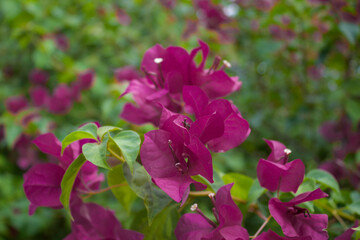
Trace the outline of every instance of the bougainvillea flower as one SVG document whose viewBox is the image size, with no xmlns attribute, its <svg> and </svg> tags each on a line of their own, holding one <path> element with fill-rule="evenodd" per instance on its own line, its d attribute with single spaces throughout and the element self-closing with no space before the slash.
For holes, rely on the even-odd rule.
<svg viewBox="0 0 360 240">
<path fill-rule="evenodd" d="M 33 84 L 37 84 L 44 85 L 47 83 L 48 79 L 48 74 L 44 70 L 38 69 L 34 69 L 30 72 L 29 77 L 30 80 Z"/>
<path fill-rule="evenodd" d="M 33 142 L 41 151 L 54 157 L 56 160 L 52 163 L 39 164 L 32 167 L 28 172 L 24 174 L 24 190 L 26 195 L 30 202 L 29 215 L 33 214 L 37 207 L 40 206 L 55 208 L 61 208 L 62 206 L 59 200 L 61 192 L 61 180 L 68 166 L 78 157 L 81 152 L 81 145 L 85 143 L 75 142 L 65 149 L 64 153 L 61 157 L 61 143 L 51 132 L 37 137 Z M 97 174 L 97 167 L 90 162 L 86 162 L 80 170 L 74 185 L 74 191 L 86 192 L 89 190 L 96 190 L 100 187 L 100 183 L 105 177 L 101 174 Z"/>
<path fill-rule="evenodd" d="M 242 218 L 242 214 L 240 210 L 232 199 L 230 192 L 230 190 L 233 184 L 229 184 L 219 188 L 215 196 L 210 194 L 209 196 L 212 200 L 214 206 L 213 211 L 216 221 L 215 223 L 205 216 L 195 204 L 192 206 L 192 210 L 198 213 L 188 213 L 183 215 L 180 219 L 175 230 L 175 235 L 178 240 L 195 240 L 199 239 L 216 240 L 248 240 L 249 236 L 247 230 L 241 226 Z"/>
<path fill-rule="evenodd" d="M 183 91 L 183 97 L 186 104 L 185 109 L 189 112 L 194 114 L 198 119 L 196 122 L 201 124 L 192 124 L 197 127 L 202 127 L 202 134 L 209 134 L 209 133 L 223 130 L 222 134 L 221 134 L 216 137 L 206 138 L 195 133 L 211 151 L 218 152 L 225 152 L 239 145 L 247 138 L 251 131 L 248 122 L 244 119 L 242 117 L 236 106 L 229 101 L 224 99 L 218 99 L 210 102 L 205 92 L 196 86 L 184 86 Z"/>
<path fill-rule="evenodd" d="M 264 232 L 254 239 L 255 240 L 312 240 L 314 239 L 310 236 L 292 237 L 284 237 L 280 236 L 271 230 Z"/>
<path fill-rule="evenodd" d="M 45 87 L 39 86 L 36 87 L 31 89 L 29 93 L 30 95 L 30 97 L 34 106 L 38 107 L 42 107 L 46 102 L 47 101 L 49 96 L 48 91 Z"/>
<path fill-rule="evenodd" d="M 158 186 L 172 198 L 178 202 L 187 198 L 190 188 L 188 188 L 192 182 L 198 187 L 203 187 L 195 181 L 190 176 L 201 175 L 210 182 L 213 182 L 212 158 L 210 153 L 199 138 L 190 133 L 189 129 L 191 128 L 192 120 L 185 116 L 178 114 L 174 114 L 165 109 L 163 112 L 163 120 L 160 126 L 160 130 L 154 130 L 149 132 L 144 135 L 144 141 L 140 151 L 141 160 L 144 167 Z"/>
<path fill-rule="evenodd" d="M 65 84 L 61 84 L 56 87 L 56 88 L 53 93 L 48 99 L 47 106 L 49 112 L 56 114 L 64 114 L 68 112 L 71 108 L 73 103 L 72 100 L 72 92 L 70 88 L 66 85 Z"/>
<path fill-rule="evenodd" d="M 145 74 L 145 78 L 133 79 L 126 90 L 121 96 L 131 93 L 133 95 L 136 105 L 128 103 L 124 107 L 123 111 L 120 116 L 126 120 L 138 124 L 150 122 L 157 126 L 159 122 L 162 110 L 161 105 L 174 112 L 180 112 L 182 109 L 183 102 L 182 95 L 184 85 L 194 85 L 198 86 L 204 90 L 208 96 L 212 99 L 228 95 L 240 88 L 241 83 L 237 81 L 237 77 L 229 77 L 222 69 L 230 64 L 225 61 L 222 68 L 218 69 L 220 62 L 220 58 L 216 58 L 213 65 L 210 69 L 204 69 L 205 62 L 209 51 L 208 47 L 204 42 L 199 41 L 200 47 L 193 49 L 190 54 L 185 50 L 179 47 L 171 46 L 165 49 L 161 45 L 157 45 L 147 50 L 142 61 L 141 68 Z M 203 56 L 202 62 L 197 67 L 194 61 L 194 58 L 200 50 Z"/>
<path fill-rule="evenodd" d="M 209 48 L 207 44 L 199 40 L 199 47 L 192 50 L 191 53 L 193 59 L 200 50 L 202 53 L 202 62 L 193 70 L 191 84 L 188 85 L 194 85 L 198 86 L 208 95 L 210 99 L 213 99 L 226 96 L 240 89 L 242 82 L 238 81 L 238 77 L 231 77 L 227 75 L 224 69 L 231 66 L 231 64 L 225 60 L 222 61 L 223 64 L 220 68 L 221 61 L 220 57 L 216 57 L 212 65 L 209 69 L 205 69 L 205 64 L 209 52 Z"/>
<path fill-rule="evenodd" d="M 348 229 L 342 234 L 334 239 L 337 240 L 351 240 L 352 236 L 355 232 L 356 231 L 352 228 L 355 228 L 359 226 L 359 220 L 356 220 L 353 226 Z"/>
<path fill-rule="evenodd" d="M 305 172 L 305 167 L 301 160 L 297 159 L 290 162 L 288 162 L 288 157 L 291 151 L 285 147 L 282 143 L 272 140 L 265 140 L 271 149 L 272 151 L 267 160 L 260 159 L 257 166 L 257 175 L 261 186 L 268 189 L 269 191 L 296 192 L 303 180 Z"/>
<path fill-rule="evenodd" d="M 108 239 L 115 240 L 143 240 L 143 235 L 135 231 L 129 230 L 124 229 L 121 224 L 116 217 L 113 211 L 106 209 L 99 205 L 94 203 L 84 203 L 79 200 L 75 200 L 71 205 L 71 210 L 74 221 L 72 224 L 72 232 L 63 240 L 77 240 L 81 239 L 94 240 Z"/>
<path fill-rule="evenodd" d="M 127 26 L 131 23 L 131 19 L 129 15 L 126 12 L 126 11 L 115 5 L 114 8 L 115 8 L 116 18 L 118 22 L 122 25 Z"/>
<path fill-rule="evenodd" d="M 298 207 L 299 204 L 310 201 L 311 201 L 329 196 L 326 193 L 322 192 L 320 188 L 319 188 L 311 192 L 306 192 L 294 197 L 291 201 L 287 202 L 281 202 L 279 199 L 275 198 L 270 199 L 269 204 L 269 210 L 271 214 L 276 221 L 281 227 L 284 234 L 289 237 L 310 236 L 314 239 L 319 240 L 323 240 L 328 239 L 328 235 L 326 230 L 328 222 L 328 216 L 325 214 L 310 214 L 306 208 Z"/>
<path fill-rule="evenodd" d="M 24 134 L 21 134 L 19 138 L 16 141 L 14 148 L 18 154 L 18 158 L 17 158 L 16 162 L 19 167 L 24 170 L 29 168 L 29 167 L 39 163 L 39 161 L 38 152 L 33 148 L 32 139 L 28 136 Z"/>
<path fill-rule="evenodd" d="M 205 0 L 195 0 L 194 3 L 195 4 L 195 8 L 199 11 L 200 19 L 208 29 L 217 30 L 220 28 L 221 24 L 223 24 L 229 21 L 228 17 L 225 15 L 221 6 L 222 5 L 216 5 L 211 3 L 211 1 Z"/>
<path fill-rule="evenodd" d="M 54 37 L 54 40 L 56 45 L 60 50 L 65 52 L 66 51 L 69 49 L 69 41 L 66 35 L 62 34 L 56 34 L 52 37 Z"/>
<path fill-rule="evenodd" d="M 93 84 L 95 79 L 95 75 L 93 70 L 91 69 L 89 69 L 79 74 L 77 78 L 77 81 L 79 85 L 81 90 L 87 90 L 91 88 Z"/>
<path fill-rule="evenodd" d="M 7 98 L 5 102 L 6 109 L 11 113 L 14 114 L 16 114 L 22 110 L 23 110 L 28 107 L 27 99 L 23 96 L 14 96 Z"/>
<path fill-rule="evenodd" d="M 115 74 L 115 78 L 118 82 L 129 81 L 134 80 L 132 79 L 137 79 L 141 78 L 141 76 L 136 69 L 132 66 L 126 66 L 121 68 L 115 69 L 114 74 Z"/>
<path fill-rule="evenodd" d="M 122 112 L 120 116 L 124 119 L 130 122 L 137 124 L 151 123 L 158 127 L 160 119 L 162 109 L 161 105 L 166 106 L 170 110 L 176 112 L 180 112 L 181 108 L 179 104 L 172 100 L 168 93 L 165 89 L 160 90 L 154 89 L 152 85 L 144 78 L 139 79 L 131 81 L 128 87 L 122 96 L 130 92 L 133 94 L 133 97 L 138 106 L 130 103 L 125 104 Z"/>
</svg>

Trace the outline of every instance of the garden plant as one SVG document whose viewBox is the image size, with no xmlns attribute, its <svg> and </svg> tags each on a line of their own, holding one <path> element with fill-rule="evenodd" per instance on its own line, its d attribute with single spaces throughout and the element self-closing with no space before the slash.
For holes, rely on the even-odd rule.
<svg viewBox="0 0 360 240">
<path fill-rule="evenodd" d="M 0 5 L 0 98 L 4 104 L 0 106 L 0 239 L 131 240 L 153 239 L 204 240 L 287 240 L 360 239 L 360 0 L 203 0 L 65 1 L 1 0 Z"/>
</svg>

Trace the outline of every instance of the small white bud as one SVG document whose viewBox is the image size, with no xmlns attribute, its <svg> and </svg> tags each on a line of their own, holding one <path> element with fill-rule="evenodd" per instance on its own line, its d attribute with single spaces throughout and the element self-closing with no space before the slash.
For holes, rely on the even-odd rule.
<svg viewBox="0 0 360 240">
<path fill-rule="evenodd" d="M 163 58 L 155 58 L 154 61 L 156 64 L 161 64 L 159 63 L 163 62 Z"/>
<path fill-rule="evenodd" d="M 192 211 L 197 211 L 195 210 L 199 207 L 198 206 L 196 203 L 192 205 L 190 209 Z"/>
<path fill-rule="evenodd" d="M 284 148 L 284 152 L 286 155 L 290 155 L 292 151 L 290 149 L 286 148 L 285 150 Z"/>
<path fill-rule="evenodd" d="M 228 68 L 231 68 L 231 63 L 226 60 L 223 60 L 223 64 Z"/>
<path fill-rule="evenodd" d="M 214 198 L 215 197 L 215 193 L 210 193 L 208 194 L 209 198 Z"/>
</svg>

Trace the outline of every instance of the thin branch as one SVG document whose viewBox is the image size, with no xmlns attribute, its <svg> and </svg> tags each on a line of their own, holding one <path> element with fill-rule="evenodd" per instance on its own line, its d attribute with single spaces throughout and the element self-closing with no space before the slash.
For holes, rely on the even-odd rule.
<svg viewBox="0 0 360 240">
<path fill-rule="evenodd" d="M 120 183 L 122 184 L 113 185 L 103 189 L 97 191 L 93 191 L 86 193 L 89 194 L 83 197 L 82 198 L 82 199 L 86 199 L 94 195 L 98 194 L 111 190 L 111 189 L 120 187 L 125 186 L 128 184 L 126 183 Z"/>
<path fill-rule="evenodd" d="M 254 234 L 256 235 L 249 237 L 252 238 L 256 238 L 264 228 L 270 220 L 272 216 L 270 215 L 264 222 L 260 227 L 256 233 Z"/>
</svg>

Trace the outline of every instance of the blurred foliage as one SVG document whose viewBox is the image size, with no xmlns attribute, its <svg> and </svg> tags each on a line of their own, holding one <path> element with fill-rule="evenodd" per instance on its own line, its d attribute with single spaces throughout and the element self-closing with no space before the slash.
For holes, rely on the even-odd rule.
<svg viewBox="0 0 360 240">
<path fill-rule="evenodd" d="M 68 113 L 61 115 L 52 114 L 43 109 L 35 110 L 40 116 L 28 124 L 22 124 L 23 112 L 16 115 L 8 113 L 4 105 L 0 105 L 1 124 L 5 126 L 5 141 L 1 140 L 0 171 L 0 238 L 11 239 L 58 239 L 68 234 L 70 225 L 63 211 L 40 208 L 32 218 L 27 216 L 27 201 L 22 190 L 22 175 L 26 169 L 17 168 L 18 152 L 13 146 L 20 135 L 24 134 L 32 138 L 41 133 L 52 131 L 61 139 L 83 122 L 97 121 L 104 125 L 113 125 L 143 133 L 153 128 L 152 126 L 132 126 L 119 118 L 122 107 L 131 97 L 118 98 L 127 85 L 117 83 L 114 78 L 114 69 L 128 65 L 139 67 L 144 51 L 156 44 L 182 46 L 189 51 L 196 46 L 198 38 L 208 43 L 211 49 L 210 60 L 218 55 L 232 63 L 232 67 L 226 71 L 232 75 L 238 75 L 242 83 L 241 91 L 230 96 L 252 128 L 250 136 L 241 146 L 226 153 L 214 154 L 214 166 L 224 182 L 246 182 L 244 186 L 233 188 L 234 194 L 240 198 L 256 200 L 263 191 L 252 178 L 256 177 L 256 165 L 259 158 L 265 158 L 269 152 L 262 138 L 274 139 L 282 142 L 293 151 L 292 156 L 302 159 L 306 166 L 307 172 L 325 162 L 334 158 L 333 148 L 340 144 L 330 145 L 319 133 L 319 127 L 325 122 L 331 120 L 336 121 L 345 116 L 351 120 L 353 132 L 357 130 L 357 125 L 360 119 L 360 46 L 360 22 L 352 22 L 343 17 L 328 4 L 318 4 L 303 0 L 294 1 L 288 0 L 274 1 L 268 10 L 245 1 L 215 0 L 213 4 L 222 4 L 229 21 L 215 29 L 208 29 L 204 23 L 198 19 L 199 13 L 190 0 L 179 0 L 172 10 L 155 0 L 113 1 L 86 1 L 0 0 L 0 99 L 3 103 L 8 97 L 22 95 L 29 99 L 29 90 L 32 86 L 28 76 L 33 69 L 43 69 L 49 74 L 49 80 L 46 86 L 51 91 L 60 83 L 70 84 L 75 81 L 79 72 L 93 68 L 96 77 L 93 87 L 89 90 L 82 92 L 81 98 Z M 113 209 L 125 227 L 149 233 L 148 239 L 172 236 L 168 229 L 172 229 L 179 217 L 174 204 L 167 207 L 153 219 L 153 228 L 148 228 L 145 205 L 138 198 L 132 205 L 128 202 L 123 207 L 115 201 L 133 201 L 133 197 L 121 200 L 115 191 L 115 197 L 109 193 L 99 196 L 94 196 L 90 199 Z M 330 199 L 322 200 L 318 207 L 343 208 L 350 214 L 360 215 L 359 196 L 347 179 L 340 184 L 340 193 L 335 185 L 323 187 L 335 190 Z M 315 180 L 313 171 L 301 187 L 305 190 L 310 190 L 318 184 L 331 184 L 334 180 L 326 174 Z M 252 235 L 262 222 L 251 213 L 246 217 L 245 225 Z M 346 155 L 343 160 L 351 169 L 360 165 L 359 152 Z M 356 1 L 348 1 L 346 11 L 359 15 L 355 7 Z M 328 233 L 337 235 L 344 230 L 334 223 Z M 198 27 L 185 39 L 184 34 L 191 22 Z M 265 204 L 262 196 L 258 201 L 260 210 Z M 169 214 L 171 219 L 164 227 L 163 222 Z M 271 221 L 269 226 L 276 230 L 277 226 Z M 124 181 L 123 177 L 108 182 Z M 218 29 L 226 30 L 226 35 Z M 135 214 L 129 215 L 129 209 Z"/>
</svg>

